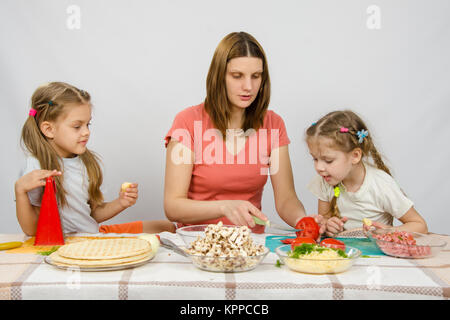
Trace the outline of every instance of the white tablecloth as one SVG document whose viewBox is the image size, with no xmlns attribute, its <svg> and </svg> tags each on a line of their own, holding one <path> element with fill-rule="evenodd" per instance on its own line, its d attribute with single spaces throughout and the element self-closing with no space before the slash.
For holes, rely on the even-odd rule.
<svg viewBox="0 0 450 320">
<path fill-rule="evenodd" d="M 193 300 L 212 299 L 223 300 L 234 299 L 257 300 L 286 299 L 448 299 L 450 295 L 450 236 L 441 236 L 447 242 L 447 246 L 437 257 L 429 259 L 401 259 L 384 256 L 371 258 L 359 258 L 351 269 L 343 273 L 334 275 L 313 275 L 299 273 L 289 270 L 287 266 L 276 267 L 278 256 L 270 252 L 260 265 L 251 271 L 238 273 L 214 273 L 197 269 L 188 259 L 162 247 L 152 261 L 140 267 L 118 271 L 98 272 L 85 272 L 61 270 L 44 262 L 44 256 L 33 254 L 16 254 L 0 252 L 0 299 L 148 299 Z M 0 236 L 0 242 L 25 239 L 23 235 L 4 235 Z M 177 235 L 165 232 L 160 235 L 181 244 L 182 242 Z M 257 242 L 264 242 L 264 234 L 257 238 Z"/>
</svg>

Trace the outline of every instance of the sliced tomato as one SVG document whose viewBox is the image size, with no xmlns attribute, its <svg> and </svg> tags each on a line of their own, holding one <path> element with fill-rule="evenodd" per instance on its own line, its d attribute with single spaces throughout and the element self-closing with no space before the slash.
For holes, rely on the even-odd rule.
<svg viewBox="0 0 450 320">
<path fill-rule="evenodd" d="M 316 244 L 316 241 L 314 239 L 307 237 L 298 237 L 294 239 L 291 245 L 293 251 L 296 246 L 300 246 L 301 244 L 306 243 Z"/>
<path fill-rule="evenodd" d="M 346 248 L 345 243 L 339 240 L 332 238 L 327 238 L 323 240 L 322 240 L 320 244 L 320 246 L 325 247 L 336 249 L 340 249 L 344 251 L 345 251 Z"/>
<path fill-rule="evenodd" d="M 306 237 L 314 239 L 318 238 L 320 233 L 319 230 L 320 230 L 319 226 L 313 217 L 310 217 L 306 216 L 308 217 L 303 217 L 296 225 L 296 229 L 302 229 L 302 231 L 300 231 L 296 232 L 297 236 L 302 237 Z"/>
<path fill-rule="evenodd" d="M 294 238 L 289 238 L 281 240 L 282 243 L 287 244 L 292 244 L 292 242 L 296 239 Z"/>
</svg>

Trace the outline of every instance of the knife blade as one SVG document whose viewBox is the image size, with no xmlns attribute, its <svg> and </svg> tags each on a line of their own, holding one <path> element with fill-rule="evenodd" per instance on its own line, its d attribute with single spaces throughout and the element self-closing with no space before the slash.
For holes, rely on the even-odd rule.
<svg viewBox="0 0 450 320">
<path fill-rule="evenodd" d="M 286 231 L 293 232 L 303 231 L 303 229 L 297 229 L 289 227 L 282 226 L 275 223 L 269 220 L 267 220 L 265 221 L 255 216 L 252 216 L 252 217 L 256 224 L 263 225 L 267 227 Z"/>
<path fill-rule="evenodd" d="M 168 239 L 162 237 L 160 238 L 161 246 L 171 250 L 185 257 L 189 257 L 187 253 L 175 244 L 175 243 Z"/>
</svg>

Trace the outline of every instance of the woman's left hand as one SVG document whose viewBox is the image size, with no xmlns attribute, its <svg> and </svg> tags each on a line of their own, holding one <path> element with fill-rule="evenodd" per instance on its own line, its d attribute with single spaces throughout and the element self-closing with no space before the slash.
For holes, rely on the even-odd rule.
<svg viewBox="0 0 450 320">
<path fill-rule="evenodd" d="M 122 207 L 127 208 L 135 204 L 138 198 L 138 184 L 136 183 L 132 183 L 124 190 L 121 189 L 120 193 L 119 191 L 119 202 Z"/>
<path fill-rule="evenodd" d="M 316 222 L 319 226 L 319 233 L 322 234 L 326 231 L 326 226 L 327 220 L 322 215 L 316 214 L 312 214 L 314 215 L 308 215 L 312 217 L 313 217 Z"/>
</svg>

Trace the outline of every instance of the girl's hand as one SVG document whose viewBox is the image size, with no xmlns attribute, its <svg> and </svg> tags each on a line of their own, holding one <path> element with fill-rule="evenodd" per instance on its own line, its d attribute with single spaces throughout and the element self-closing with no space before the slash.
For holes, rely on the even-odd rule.
<svg viewBox="0 0 450 320">
<path fill-rule="evenodd" d="M 15 185 L 15 189 L 16 193 L 26 193 L 36 188 L 40 187 L 44 187 L 46 184 L 46 178 L 53 176 L 58 176 L 62 174 L 60 171 L 54 170 L 53 171 L 47 170 L 41 170 L 37 169 L 39 170 L 34 170 L 24 175 L 16 181 Z"/>
<path fill-rule="evenodd" d="M 326 235 L 330 237 L 334 237 L 339 233 L 345 230 L 343 229 L 344 223 L 349 219 L 346 217 L 339 218 L 337 217 L 332 217 L 326 221 Z"/>
<path fill-rule="evenodd" d="M 363 230 L 366 231 L 367 231 L 373 227 L 376 229 L 381 229 L 392 228 L 392 226 L 386 225 L 372 220 L 370 225 L 363 223 Z"/>
<path fill-rule="evenodd" d="M 240 225 L 247 226 L 251 228 L 255 226 L 255 223 L 252 217 L 252 215 L 257 217 L 263 220 L 267 220 L 267 217 L 257 208 L 253 204 L 248 201 L 242 200 L 225 200 L 220 207 L 222 214 L 231 222 L 236 225 Z"/>
<path fill-rule="evenodd" d="M 138 184 L 136 183 L 132 183 L 124 190 L 121 189 L 119 193 L 119 202 L 120 204 L 124 209 L 129 207 L 135 204 L 138 198 Z"/>
</svg>

